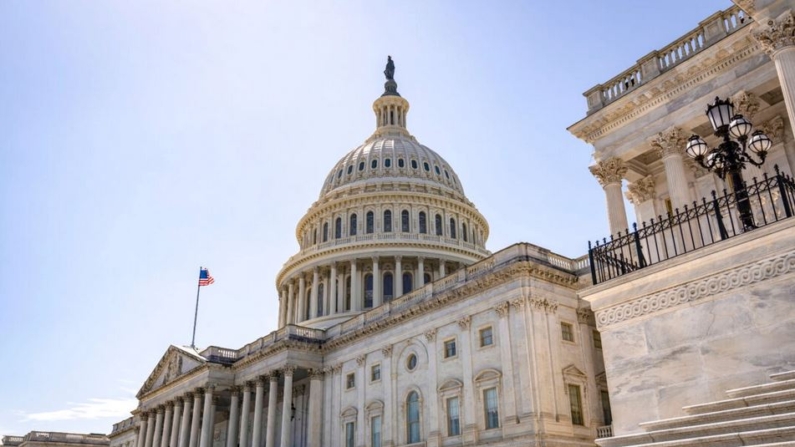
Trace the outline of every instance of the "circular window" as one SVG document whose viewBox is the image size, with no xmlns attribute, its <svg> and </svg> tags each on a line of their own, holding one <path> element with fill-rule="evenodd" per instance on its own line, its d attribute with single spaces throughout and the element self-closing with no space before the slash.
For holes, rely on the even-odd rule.
<svg viewBox="0 0 795 447">
<path fill-rule="evenodd" d="M 430 171 L 430 165 L 426 162 L 423 163 L 423 164 L 425 171 Z"/>
<path fill-rule="evenodd" d="M 404 168 L 405 166 L 405 164 L 404 159 L 400 158 L 398 161 L 398 167 L 400 168 Z"/>
<path fill-rule="evenodd" d="M 417 361 L 418 363 L 417 357 L 415 354 L 411 354 L 407 359 L 407 368 L 408 370 L 413 371 L 417 366 Z"/>
<path fill-rule="evenodd" d="M 390 168 L 391 166 L 391 160 L 392 159 L 388 158 L 384 160 L 384 165 L 386 168 Z"/>
<path fill-rule="evenodd" d="M 418 164 L 416 160 L 411 160 L 411 166 L 413 169 L 417 169 L 418 168 Z"/>
<path fill-rule="evenodd" d="M 349 166 L 348 166 L 347 170 L 347 174 L 349 175 L 351 174 L 353 170 L 353 166 L 351 165 Z"/>
<path fill-rule="evenodd" d="M 363 171 L 365 167 L 365 163 L 363 161 L 359 163 L 358 171 L 359 169 L 359 171 Z"/>
</svg>

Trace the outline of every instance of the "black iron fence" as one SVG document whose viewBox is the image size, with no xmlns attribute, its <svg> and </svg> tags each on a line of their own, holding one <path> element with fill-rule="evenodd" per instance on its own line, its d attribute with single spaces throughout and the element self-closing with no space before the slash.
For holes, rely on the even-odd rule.
<svg viewBox="0 0 795 447">
<path fill-rule="evenodd" d="M 737 200 L 734 193 L 725 189 L 719 197 L 713 190 L 711 199 L 702 198 L 701 203 L 693 202 L 692 206 L 685 206 L 683 211 L 678 210 L 666 217 L 660 216 L 642 224 L 641 229 L 634 223 L 632 233 L 628 230 L 594 244 L 589 241 L 589 257 L 593 282 L 597 284 L 743 233 L 743 227 L 737 215 Z M 756 228 L 793 216 L 795 208 L 795 182 L 792 177 L 781 173 L 776 165 L 774 176 L 764 175 L 763 179 L 754 178 L 752 183 L 746 185 Z"/>
</svg>

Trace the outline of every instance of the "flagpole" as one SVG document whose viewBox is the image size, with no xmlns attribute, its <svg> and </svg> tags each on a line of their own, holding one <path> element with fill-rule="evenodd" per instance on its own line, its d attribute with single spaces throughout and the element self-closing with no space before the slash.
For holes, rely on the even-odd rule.
<svg viewBox="0 0 795 447">
<path fill-rule="evenodd" d="M 200 292 L 201 288 L 201 283 L 200 281 L 201 277 L 201 272 L 202 268 L 200 265 L 200 276 L 197 287 L 197 293 L 194 318 L 193 332 L 191 344 L 191 347 L 195 349 L 195 337 L 197 321 L 199 301 Z"/>
</svg>

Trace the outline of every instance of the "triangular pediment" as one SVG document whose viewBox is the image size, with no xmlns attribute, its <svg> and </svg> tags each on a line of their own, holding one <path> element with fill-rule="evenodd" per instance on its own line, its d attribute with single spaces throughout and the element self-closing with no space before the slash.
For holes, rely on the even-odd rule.
<svg viewBox="0 0 795 447">
<path fill-rule="evenodd" d="M 570 377 L 584 379 L 587 377 L 582 371 L 572 364 L 564 368 L 562 372 L 564 377 Z"/>
<path fill-rule="evenodd" d="M 195 349 L 188 347 L 180 347 L 171 345 L 167 350 L 149 376 L 142 387 L 136 395 L 139 399 L 146 394 L 172 382 L 181 376 L 194 369 L 203 365 L 206 361 Z"/>
</svg>

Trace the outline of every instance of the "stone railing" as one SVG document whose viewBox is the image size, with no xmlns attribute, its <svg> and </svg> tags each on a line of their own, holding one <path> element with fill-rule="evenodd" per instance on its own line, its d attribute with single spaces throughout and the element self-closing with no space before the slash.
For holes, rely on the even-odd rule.
<svg viewBox="0 0 795 447">
<path fill-rule="evenodd" d="M 237 350 L 211 346 L 202 351 L 201 355 L 209 360 L 221 363 L 233 363 L 242 358 L 262 350 L 282 340 L 290 339 L 311 342 L 315 341 L 319 342 L 325 339 L 325 330 L 310 328 L 294 325 L 287 325 L 278 330 L 273 332 L 254 341 Z"/>
<path fill-rule="evenodd" d="M 23 442 L 35 441 L 36 442 L 69 443 L 89 444 L 98 445 L 109 445 L 110 442 L 108 437 L 103 434 L 77 434 L 57 432 L 31 432 L 23 437 Z"/>
<path fill-rule="evenodd" d="M 597 439 L 604 438 L 608 438 L 613 437 L 613 429 L 612 425 L 608 425 L 604 426 L 600 426 L 596 428 L 596 437 Z"/>
<path fill-rule="evenodd" d="M 124 431 L 135 426 L 133 416 L 120 422 L 113 424 L 111 435 Z"/>
<path fill-rule="evenodd" d="M 589 113 L 598 110 L 640 86 L 645 84 L 727 36 L 742 28 L 753 20 L 736 5 L 723 11 L 719 11 L 700 23 L 698 27 L 692 30 L 670 44 L 659 50 L 653 51 L 639 60 L 633 66 L 606 82 L 593 87 L 584 93 L 587 99 Z"/>
<path fill-rule="evenodd" d="M 18 436 L 3 436 L 2 439 L 2 444 L 5 446 L 9 446 L 9 445 L 13 446 L 21 444 L 24 440 L 24 437 Z"/>
</svg>

